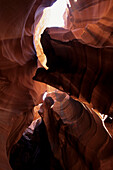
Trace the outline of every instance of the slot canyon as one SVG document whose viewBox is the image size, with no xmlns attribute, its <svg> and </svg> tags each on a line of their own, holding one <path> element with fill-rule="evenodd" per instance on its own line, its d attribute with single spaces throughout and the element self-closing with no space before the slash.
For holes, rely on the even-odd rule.
<svg viewBox="0 0 113 170">
<path fill-rule="evenodd" d="M 113 170 L 113 88 L 113 6 L 113 0 L 21 0 L 0 0 L 0 170 L 91 170 Z"/>
</svg>

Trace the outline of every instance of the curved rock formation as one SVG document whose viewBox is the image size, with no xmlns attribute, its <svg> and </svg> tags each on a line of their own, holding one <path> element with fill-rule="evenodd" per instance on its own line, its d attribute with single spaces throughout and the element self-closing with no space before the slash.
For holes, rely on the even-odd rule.
<svg viewBox="0 0 113 170">
<path fill-rule="evenodd" d="M 113 116 L 113 100 L 112 96 L 113 88 L 113 82 L 112 78 L 113 74 L 113 64 L 112 60 L 113 48 L 113 36 L 112 32 L 113 28 L 113 19 L 112 21 L 113 13 L 112 11 L 113 7 L 113 0 L 99 1 L 95 0 L 89 1 L 90 0 L 85 1 L 81 0 L 76 1 L 70 0 L 71 7 L 68 6 L 69 12 L 67 22 L 67 26 L 68 30 L 56 28 L 50 28 L 46 29 L 42 35 L 41 41 L 43 48 L 44 52 L 47 57 L 47 65 L 49 68 L 48 70 L 38 69 L 35 79 L 44 82 L 62 90 L 78 98 L 82 101 L 86 101 L 91 104 L 94 109 L 96 109 L 103 114 Z"/>
<path fill-rule="evenodd" d="M 41 83 L 33 82 L 32 78 L 37 68 L 37 58 L 36 53 L 33 42 L 33 37 L 35 25 L 37 23 L 43 12 L 44 7 L 51 5 L 55 1 L 53 0 L 48 1 L 44 0 L 25 0 L 21 1 L 17 0 L 16 1 L 10 0 L 1 0 L 0 3 L 0 137 L 1 135 L 0 142 L 0 170 L 7 170 L 11 169 L 7 159 L 7 155 L 9 156 L 10 151 L 13 145 L 21 136 L 26 127 L 32 122 L 33 116 L 32 110 L 34 106 L 42 101 L 42 94 L 46 91 L 46 86 Z"/>
<path fill-rule="evenodd" d="M 97 48 L 92 47 L 82 43 L 78 40 L 73 38 L 74 39 L 67 42 L 66 43 L 66 35 L 69 34 L 70 36 L 70 32 L 66 33 L 62 31 L 61 30 L 62 33 L 61 40 L 56 39 L 56 36 L 57 28 L 52 29 L 47 28 L 44 32 L 41 40 L 44 52 L 46 54 L 47 58 L 47 65 L 49 69 L 47 71 L 43 68 L 39 68 L 34 78 L 36 80 L 47 83 L 48 84 L 66 92 L 78 98 L 82 101 L 86 101 L 91 104 L 93 108 L 98 110 L 100 113 L 109 115 L 113 116 L 113 82 L 112 78 L 113 72 L 113 64 L 112 60 L 113 48 L 109 47 Z M 50 38 L 54 36 L 54 30 L 55 32 L 55 38 Z M 62 39 L 65 37 L 64 42 Z M 58 31 L 59 33 L 59 28 Z"/>
<path fill-rule="evenodd" d="M 45 30 L 41 40 L 44 52 L 47 57 L 47 65 L 49 69 L 40 68 L 38 69 L 34 79 L 51 85 L 66 92 L 82 101 L 86 101 L 92 105 L 90 106 L 104 114 L 113 116 L 113 82 L 112 78 L 113 72 L 113 64 L 112 60 L 113 48 L 113 36 L 112 32 L 113 28 L 113 11 L 113 1 L 109 0 L 99 1 L 95 0 L 77 1 L 70 0 L 71 7 L 68 6 L 69 14 L 67 22 L 67 29 L 50 28 Z M 33 39 L 34 30 L 42 15 L 44 8 L 53 4 L 57 0 L 25 0 L 21 1 L 17 0 L 1 0 L 0 3 L 0 137 L 1 135 L 0 142 L 0 170 L 7 170 L 11 169 L 7 158 L 13 145 L 21 136 L 25 128 L 29 125 L 33 118 L 33 114 L 32 110 L 34 106 L 42 102 L 42 95 L 45 91 L 47 89 L 45 84 L 34 81 L 32 79 L 36 71 L 38 62 L 34 46 Z M 78 169 L 82 168 L 87 169 L 91 168 L 98 169 L 112 169 L 112 150 L 113 142 L 109 135 L 102 126 L 102 123 L 96 114 L 80 103 L 70 98 L 66 99 L 65 95 L 55 103 L 53 109 L 50 108 L 52 99 L 46 98 L 42 106 L 44 113 L 44 121 L 46 126 L 50 144 L 55 157 L 60 161 L 60 163 L 64 169 L 76 168 Z M 59 101 L 63 106 L 60 108 Z"/>
<path fill-rule="evenodd" d="M 44 169 L 48 170 L 52 169 L 57 170 L 62 170 L 58 160 L 54 158 L 54 156 L 51 150 L 50 144 L 49 143 L 47 134 L 46 130 L 45 125 L 42 119 L 41 118 L 37 120 L 33 133 L 33 134 L 30 132 L 26 132 L 21 138 L 18 142 L 18 143 L 14 145 L 11 151 L 10 159 L 10 163 L 13 169 L 16 170 L 38 170 L 46 170 Z"/>
<path fill-rule="evenodd" d="M 101 120 L 97 115 L 96 113 L 90 110 L 84 104 L 84 106 L 79 102 L 66 95 L 67 96 L 57 93 L 51 93 L 46 97 L 42 106 L 41 107 L 41 111 L 43 107 L 43 119 L 46 126 L 47 131 L 50 144 L 55 157 L 59 160 L 61 165 L 62 165 L 63 169 L 69 169 L 67 170 L 74 169 L 72 170 L 79 169 L 92 169 L 97 170 L 97 169 L 101 170 L 106 169 L 112 170 L 113 154 L 112 152 L 113 148 L 113 141 L 112 139 L 104 128 Z M 52 98 L 54 99 L 55 103 L 51 109 L 52 102 Z"/>
</svg>

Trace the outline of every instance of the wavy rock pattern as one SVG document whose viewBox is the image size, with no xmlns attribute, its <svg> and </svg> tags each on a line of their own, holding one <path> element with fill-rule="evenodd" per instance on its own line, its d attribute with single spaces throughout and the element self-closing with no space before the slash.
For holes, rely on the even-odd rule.
<svg viewBox="0 0 113 170">
<path fill-rule="evenodd" d="M 9 0 L 6 1 L 2 0 L 0 2 L 0 137 L 0 151 L 1 149 L 0 156 L 0 170 L 7 170 L 11 169 L 7 158 L 13 145 L 21 136 L 26 127 L 32 122 L 33 116 L 32 110 L 34 106 L 42 101 L 42 94 L 46 91 L 46 86 L 41 83 L 33 82 L 32 78 L 37 68 L 37 59 L 36 52 L 34 48 L 33 39 L 34 28 L 36 23 L 39 19 L 42 14 L 44 7 L 51 5 L 55 1 L 36 0 L 38 1 L 32 0 L 22 0 L 24 1 L 15 0 L 17 1 Z"/>
<path fill-rule="evenodd" d="M 62 40 L 58 40 L 51 38 L 51 34 L 53 38 L 54 32 L 50 30 L 52 29 L 47 28 L 44 32 L 41 40 L 44 52 L 46 54 L 47 58 L 47 65 L 50 69 L 46 70 L 42 68 L 38 69 L 34 79 L 49 84 L 74 96 L 78 98 L 82 101 L 86 101 L 89 103 L 91 103 L 93 108 L 97 109 L 100 113 L 109 115 L 113 116 L 113 93 L 112 95 L 113 89 L 113 82 L 112 78 L 113 72 L 113 66 L 112 57 L 113 49 L 108 47 L 102 48 L 95 48 L 79 42 L 79 40 L 75 39 L 66 42 Z M 62 32 L 63 35 L 60 37 L 65 37 L 66 33 Z M 54 28 L 55 33 L 55 37 L 56 37 L 57 27 L 56 29 Z"/>
<path fill-rule="evenodd" d="M 67 25 L 71 29 L 70 31 L 62 29 L 60 36 L 56 36 L 60 30 L 57 28 L 47 29 L 42 36 L 42 43 L 44 51 L 47 57 L 47 65 L 49 68 L 47 71 L 42 68 L 37 71 L 35 78 L 37 80 L 49 84 L 74 96 L 83 101 L 84 100 L 88 102 L 101 113 L 113 116 L 113 81 L 112 79 L 113 71 L 112 52 L 113 54 L 112 17 L 113 16 L 112 9 L 113 5 L 112 1 L 98 1 L 92 0 L 92 2 L 79 0 L 76 4 L 76 9 L 74 3 L 70 0 L 72 7 L 69 12 L 69 21 L 73 26 Z M 34 106 L 42 101 L 42 95 L 46 89 L 46 85 L 32 80 L 37 68 L 37 58 L 33 42 L 34 29 L 42 14 L 44 8 L 51 5 L 56 0 L 25 0 L 21 1 L 17 0 L 1 0 L 0 3 L 0 145 L 0 170 L 7 170 L 11 169 L 7 158 L 13 145 L 21 136 L 25 128 L 29 125 L 33 118 L 32 110 Z M 93 169 L 112 169 L 112 151 L 113 141 L 103 127 L 101 121 L 96 114 L 80 103 L 64 95 L 55 102 L 53 110 L 50 108 L 52 100 L 50 98 L 46 98 L 42 106 L 44 113 L 43 112 L 44 121 L 46 126 L 50 144 L 55 157 L 59 160 L 63 169 Z M 90 18 L 84 18 L 81 22 L 81 18 L 84 14 L 84 9 L 86 13 L 92 10 L 99 16 L 98 22 L 90 22 Z M 98 8 L 98 4 L 103 10 L 102 16 L 93 9 Z M 89 12 L 94 16 L 94 13 Z M 78 16 L 77 21 L 75 16 Z"/>
<path fill-rule="evenodd" d="M 67 170 L 74 169 L 92 169 L 97 170 L 97 169 L 101 170 L 106 169 L 112 170 L 113 155 L 112 151 L 113 147 L 113 141 L 112 139 L 104 128 L 102 122 L 95 112 L 94 112 L 84 105 L 84 106 L 79 102 L 75 100 L 70 97 L 55 93 L 50 93 L 46 98 L 42 106 L 43 110 L 43 117 L 47 130 L 49 140 L 51 147 L 52 150 L 55 156 L 60 162 L 61 166 L 62 164 L 63 169 L 69 169 Z M 53 103 L 51 97 L 53 97 L 55 103 L 54 104 L 52 108 L 50 107 Z"/>
</svg>

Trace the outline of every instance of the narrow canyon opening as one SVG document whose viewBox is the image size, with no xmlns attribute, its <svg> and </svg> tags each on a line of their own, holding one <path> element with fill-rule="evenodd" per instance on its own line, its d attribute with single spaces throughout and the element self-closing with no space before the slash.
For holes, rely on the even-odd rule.
<svg viewBox="0 0 113 170">
<path fill-rule="evenodd" d="M 68 14 L 68 10 L 67 5 L 70 6 L 69 0 L 58 0 L 50 7 L 48 7 L 44 9 L 43 14 L 39 22 L 36 27 L 34 37 L 34 42 L 38 58 L 42 65 L 46 68 L 47 68 L 46 64 L 47 60 L 42 48 L 40 41 L 41 35 L 46 28 L 51 27 L 57 27 L 66 28 L 66 23 Z"/>
<path fill-rule="evenodd" d="M 7 170 L 13 169 L 14 170 L 76 170 L 82 169 L 87 170 L 108 169 L 112 170 L 113 164 L 113 79 L 112 81 L 113 73 L 113 30 L 113 5 L 112 0 L 99 1 L 95 0 L 25 0 L 21 1 L 17 0 L 1 0 L 0 3 L 0 90 L 0 150 L 0 169 Z"/>
</svg>

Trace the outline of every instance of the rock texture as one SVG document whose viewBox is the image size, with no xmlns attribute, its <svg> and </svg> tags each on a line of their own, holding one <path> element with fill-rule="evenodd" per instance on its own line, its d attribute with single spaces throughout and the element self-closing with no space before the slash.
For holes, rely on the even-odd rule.
<svg viewBox="0 0 113 170">
<path fill-rule="evenodd" d="M 42 85 L 42 83 L 33 82 L 32 78 L 37 68 L 37 58 L 36 53 L 33 42 L 33 36 L 35 25 L 38 20 L 42 14 L 44 7 L 51 5 L 55 1 L 36 0 L 38 1 L 32 0 L 25 0 L 21 1 L 17 0 L 16 1 L 10 0 L 1 0 L 0 3 L 0 145 L 0 170 L 7 170 L 11 169 L 9 164 L 8 157 L 11 149 L 14 143 L 16 143 L 21 136 L 26 127 L 32 122 L 33 116 L 32 110 L 34 106 L 42 101 L 42 95 L 46 89 L 46 85 Z M 37 20 L 35 23 L 35 19 Z"/>
<path fill-rule="evenodd" d="M 108 169 L 112 170 L 113 154 L 112 156 L 113 143 L 112 139 L 108 133 L 103 127 L 102 122 L 96 114 L 86 106 L 80 103 L 80 101 L 87 102 L 95 109 L 103 114 L 113 117 L 113 82 L 112 78 L 113 74 L 113 64 L 112 60 L 113 48 L 113 36 L 112 32 L 113 28 L 113 11 L 113 0 L 107 0 L 101 1 L 93 0 L 78 0 L 77 2 L 70 0 L 71 7 L 67 6 L 69 12 L 66 29 L 54 28 L 46 29 L 41 39 L 42 46 L 47 58 L 47 65 L 50 69 L 39 68 L 37 71 L 37 63 L 40 63 L 37 59 L 36 53 L 33 42 L 34 40 L 33 36 L 35 27 L 42 15 L 44 8 L 53 4 L 56 0 L 25 0 L 21 1 L 17 0 L 1 0 L 0 3 L 0 170 L 11 170 L 8 159 L 12 147 L 21 137 L 25 128 L 30 124 L 33 118 L 33 107 L 42 102 L 42 95 L 47 89 L 46 85 L 49 84 L 61 90 L 66 92 L 74 98 L 78 98 L 78 102 L 65 94 L 61 95 L 57 94 L 57 98 L 55 98 L 56 93 L 49 96 L 44 100 L 40 113 L 43 118 L 46 128 L 47 134 L 46 138 L 47 150 L 49 157 L 50 164 L 46 166 L 54 168 L 56 164 L 62 169 L 91 169 L 100 170 Z M 30 163 L 30 169 L 34 165 L 35 169 L 37 166 L 37 160 L 42 162 L 44 152 L 40 142 L 36 139 L 35 144 L 31 143 L 25 139 L 21 139 L 15 153 L 17 161 L 19 155 L 20 161 L 19 167 L 29 168 L 25 161 Z M 21 157 L 18 152 L 19 148 L 23 147 L 23 142 L 25 142 L 25 147 L 21 153 L 25 153 L 25 149 L 29 149 L 28 154 L 25 158 L 24 163 L 21 163 Z M 12 157 L 12 166 L 14 170 L 17 165 Z M 40 141 L 41 138 L 41 131 L 35 134 Z M 51 165 L 51 156 L 55 163 L 55 165 Z M 37 82 L 32 79 L 36 71 L 36 74 L 34 78 Z M 38 152 L 40 147 L 42 152 Z M 39 81 L 45 83 L 47 84 L 39 83 Z M 44 134 L 46 129 L 42 130 Z M 31 152 L 32 156 L 28 158 L 30 154 Z M 31 163 L 28 159 L 32 159 Z M 53 108 L 50 106 L 54 104 Z"/>
<path fill-rule="evenodd" d="M 62 165 L 63 169 L 69 169 L 67 170 L 74 169 L 72 170 L 79 169 L 92 169 L 97 170 L 97 169 L 101 170 L 106 169 L 112 170 L 113 154 L 112 152 L 113 148 L 113 141 L 112 139 L 104 128 L 101 120 L 96 114 L 96 113 L 89 109 L 84 105 L 68 96 L 65 96 L 61 94 L 53 93 L 52 94 L 48 95 L 44 102 L 42 106 L 43 110 L 43 119 L 46 126 L 49 141 L 53 152 L 55 157 L 59 160 L 61 165 Z M 53 103 L 51 97 L 55 97 L 54 98 L 55 103 L 52 108 L 50 107 Z"/>
<path fill-rule="evenodd" d="M 113 140 L 105 129 L 101 120 L 94 111 L 90 110 L 86 105 L 84 105 L 68 96 L 68 94 L 57 91 L 56 92 L 48 93 L 43 103 L 40 107 L 39 113 L 42 117 L 42 120 L 40 117 L 37 121 L 33 134 L 27 130 L 17 144 L 15 144 L 11 152 L 10 159 L 10 163 L 14 170 L 23 169 L 30 170 L 41 169 L 49 169 L 47 170 L 56 169 L 63 170 L 67 169 L 68 170 L 83 169 L 87 170 L 91 169 L 96 170 L 102 170 L 107 169 L 112 170 L 113 159 L 113 155 L 112 151 L 113 147 Z"/>
<path fill-rule="evenodd" d="M 47 71 L 42 69 L 38 70 L 35 79 L 39 80 L 52 85 L 77 97 L 79 100 L 84 101 L 84 100 L 91 104 L 94 109 L 96 109 L 103 114 L 113 115 L 113 100 L 112 96 L 113 88 L 113 82 L 112 78 L 113 74 L 113 63 L 112 59 L 113 47 L 113 36 L 112 32 L 113 28 L 113 11 L 112 13 L 113 5 L 113 0 L 100 1 L 92 0 L 93 1 L 85 0 L 87 1 L 80 0 L 74 1 L 70 0 L 71 8 L 68 4 L 69 15 L 68 15 L 66 27 L 68 30 L 65 29 L 53 28 L 46 29 L 42 36 L 41 41 L 43 48 L 44 52 L 47 57 L 47 65 L 49 68 Z"/>
<path fill-rule="evenodd" d="M 30 132 L 25 133 L 18 142 L 18 143 L 14 145 L 11 151 L 10 158 L 10 163 L 13 169 L 16 170 L 38 170 L 47 170 L 53 169 L 56 170 L 62 170 L 61 166 L 58 160 L 54 157 L 49 143 L 47 134 L 44 122 L 40 119 L 38 119 L 36 123 L 36 125 L 33 131 L 33 134 Z"/>
<path fill-rule="evenodd" d="M 82 101 L 86 101 L 89 103 L 91 103 L 93 108 L 98 110 L 100 113 L 109 115 L 113 116 L 113 82 L 112 78 L 113 72 L 113 64 L 112 60 L 113 48 L 106 47 L 102 48 L 95 48 L 87 45 L 80 42 L 76 39 L 71 40 L 67 42 L 62 41 L 51 38 L 51 34 L 53 36 L 54 32 L 50 29 L 46 29 L 43 34 L 41 40 L 44 52 L 46 54 L 47 58 L 47 65 L 50 69 L 46 70 L 42 68 L 38 69 L 34 79 L 49 84 L 74 96 L 78 98 Z M 62 33 L 64 37 L 65 37 L 65 33 Z M 56 32 L 55 35 L 56 37 Z"/>
</svg>

